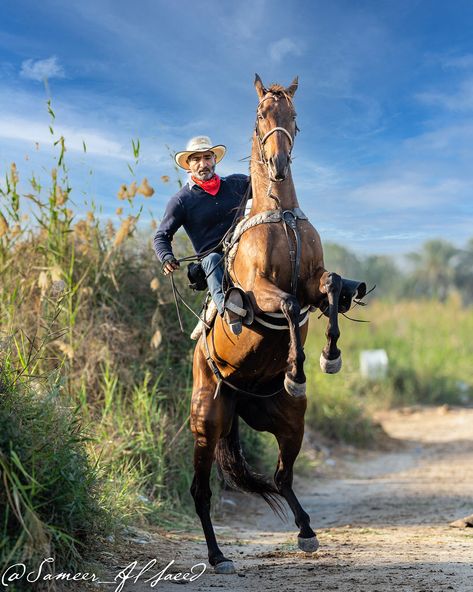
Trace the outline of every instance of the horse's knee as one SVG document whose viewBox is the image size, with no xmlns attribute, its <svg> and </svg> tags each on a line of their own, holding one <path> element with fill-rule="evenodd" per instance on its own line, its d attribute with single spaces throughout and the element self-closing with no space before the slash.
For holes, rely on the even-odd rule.
<svg viewBox="0 0 473 592">
<path fill-rule="evenodd" d="M 300 313 L 300 306 L 298 301 L 296 297 L 291 295 L 287 295 L 286 297 L 282 299 L 281 304 L 281 309 L 284 314 L 288 316 L 292 319 L 297 319 Z"/>
<path fill-rule="evenodd" d="M 340 275 L 334 272 L 327 272 L 323 277 L 321 283 L 321 292 L 328 294 L 331 293 L 340 293 L 342 286 L 342 279 Z"/>
</svg>

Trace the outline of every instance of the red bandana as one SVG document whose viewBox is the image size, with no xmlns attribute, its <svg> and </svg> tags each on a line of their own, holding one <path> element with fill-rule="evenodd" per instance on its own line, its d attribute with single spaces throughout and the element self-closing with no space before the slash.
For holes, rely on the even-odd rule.
<svg viewBox="0 0 473 592">
<path fill-rule="evenodd" d="M 212 178 L 206 181 L 201 180 L 197 179 L 193 176 L 191 176 L 192 180 L 198 185 L 205 191 L 210 194 L 214 196 L 217 194 L 220 188 L 220 183 L 221 181 L 219 176 L 215 174 Z"/>
</svg>

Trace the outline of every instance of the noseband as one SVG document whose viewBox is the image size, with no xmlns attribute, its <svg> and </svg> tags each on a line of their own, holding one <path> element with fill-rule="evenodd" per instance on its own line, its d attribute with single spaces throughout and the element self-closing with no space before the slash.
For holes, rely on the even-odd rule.
<svg viewBox="0 0 473 592">
<path fill-rule="evenodd" d="M 298 131 L 297 123 L 296 125 L 294 137 L 290 133 L 286 128 L 278 126 L 274 127 L 261 137 L 258 122 L 258 112 L 261 105 L 265 100 L 272 98 L 277 102 L 281 95 L 270 93 L 260 101 L 257 107 L 257 115 L 255 125 L 255 131 L 259 146 L 261 163 L 265 165 L 269 173 L 269 163 L 265 156 L 264 149 L 265 142 L 273 133 L 280 132 L 286 135 L 290 143 L 290 149 L 288 154 L 289 164 L 292 161 L 291 156 L 294 142 L 294 138 Z M 292 102 L 288 96 L 284 95 L 287 101 L 292 105 Z"/>
</svg>

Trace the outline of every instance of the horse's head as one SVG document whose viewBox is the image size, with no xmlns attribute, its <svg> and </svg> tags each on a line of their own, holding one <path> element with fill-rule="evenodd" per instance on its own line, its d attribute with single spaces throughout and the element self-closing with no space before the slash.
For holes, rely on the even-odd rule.
<svg viewBox="0 0 473 592">
<path fill-rule="evenodd" d="M 266 166 L 270 180 L 274 182 L 281 182 L 286 178 L 291 160 L 291 154 L 295 136 L 298 129 L 296 123 L 296 115 L 293 104 L 292 99 L 298 86 L 298 77 L 296 77 L 288 88 L 274 84 L 267 90 L 257 73 L 255 79 L 255 87 L 259 100 L 255 128 L 256 139 L 259 145 L 261 160 Z"/>
</svg>

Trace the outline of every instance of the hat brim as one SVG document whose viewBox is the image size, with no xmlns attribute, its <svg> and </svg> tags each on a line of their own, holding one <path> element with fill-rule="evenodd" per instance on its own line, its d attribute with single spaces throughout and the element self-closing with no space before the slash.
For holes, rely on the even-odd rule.
<svg viewBox="0 0 473 592">
<path fill-rule="evenodd" d="M 190 155 L 201 152 L 206 152 L 210 151 L 214 153 L 216 157 L 216 163 L 220 162 L 224 156 L 226 152 L 226 147 L 223 145 L 217 145 L 212 147 L 198 150 L 187 151 L 183 151 L 176 153 L 175 157 L 175 161 L 178 166 L 188 171 L 190 170 L 187 160 Z"/>
</svg>

